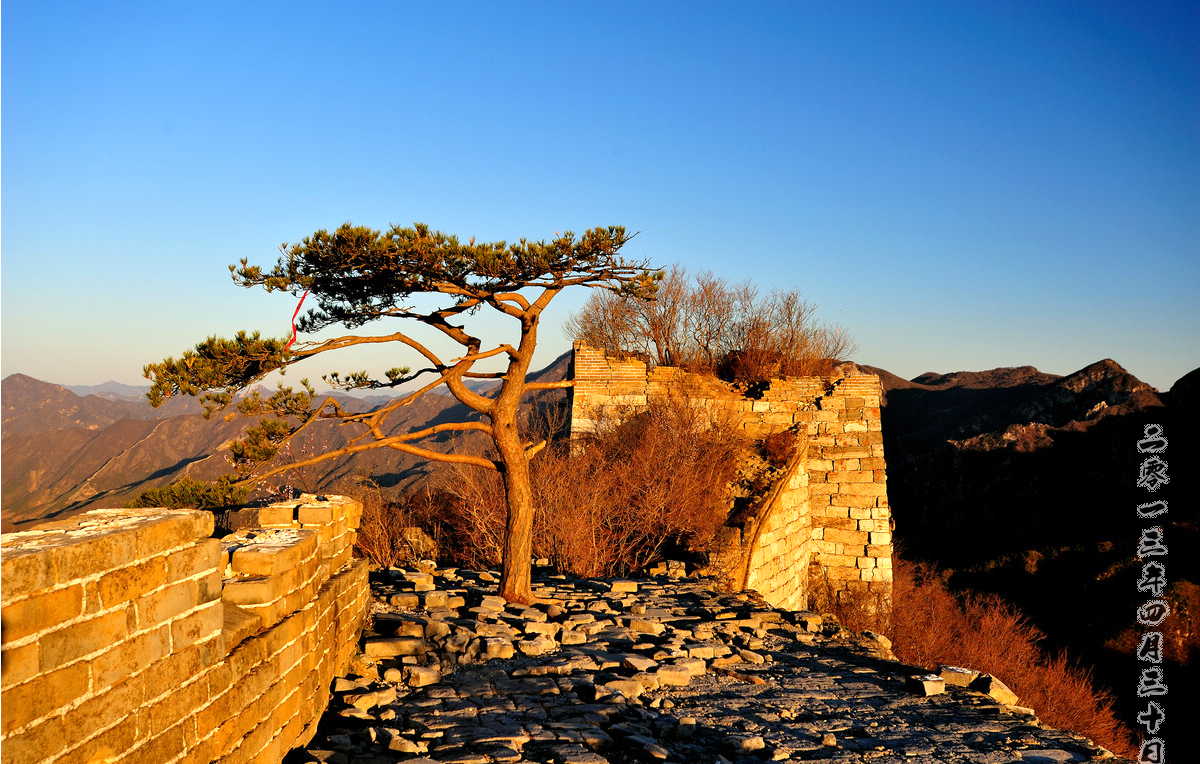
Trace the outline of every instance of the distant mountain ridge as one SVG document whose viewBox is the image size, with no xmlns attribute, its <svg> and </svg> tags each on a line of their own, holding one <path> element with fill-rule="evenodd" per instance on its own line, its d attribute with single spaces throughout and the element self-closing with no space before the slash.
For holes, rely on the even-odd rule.
<svg viewBox="0 0 1200 764">
<path fill-rule="evenodd" d="M 113 379 L 96 385 L 63 385 L 63 387 L 81 397 L 90 395 L 109 400 L 123 400 L 134 401 L 144 398 L 150 387 L 149 385 L 136 386 L 117 382 Z"/>
<path fill-rule="evenodd" d="M 116 395 L 122 391 L 109 385 L 89 386 L 112 396 L 80 395 L 68 388 L 15 373 L 0 382 L 0 446 L 2 450 L 2 528 L 7 531 L 41 518 L 62 516 L 101 506 L 120 506 L 146 488 L 165 485 L 185 476 L 208 481 L 228 472 L 227 446 L 245 432 L 248 422 L 239 418 L 227 422 L 221 414 L 205 421 L 201 404 L 187 396 L 172 398 L 159 409 L 150 407 L 143 394 L 131 400 Z M 342 482 L 367 475 L 386 487 L 402 487 L 430 473 L 430 464 L 417 457 L 388 449 L 379 449 L 305 468 L 282 480 L 308 490 L 332 490 Z M 448 395 L 431 392 L 391 416 L 386 432 L 396 434 L 447 421 L 464 421 L 479 416 Z M 330 422 L 318 422 L 308 434 L 301 435 L 277 459 L 288 461 L 345 445 L 353 433 Z M 490 444 L 479 432 L 462 435 L 444 433 L 421 444 L 436 451 L 458 450 L 482 454 Z M 361 396 L 330 393 L 346 411 L 371 411 L 393 401 L 395 396 L 377 393 Z M 544 369 L 530 375 L 531 381 L 565 379 L 571 358 L 568 352 Z M 472 380 L 470 387 L 485 394 L 499 386 L 496 380 Z"/>
</svg>

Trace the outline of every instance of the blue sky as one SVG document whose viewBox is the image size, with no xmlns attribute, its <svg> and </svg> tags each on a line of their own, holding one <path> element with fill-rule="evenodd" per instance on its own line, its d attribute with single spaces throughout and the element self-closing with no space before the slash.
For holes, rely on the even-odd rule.
<svg viewBox="0 0 1200 764">
<path fill-rule="evenodd" d="M 67 384 L 142 383 L 141 366 L 190 347 L 206 336 L 246 329 L 286 335 L 294 299 L 235 288 L 225 267 L 241 258 L 272 264 L 279 244 L 349 220 L 374 227 L 417 221 L 477 240 L 551 237 L 556 232 L 617 224 L 640 232 L 625 254 L 802 292 L 858 340 L 857 360 L 903 375 L 1030 364 L 1063 375 L 1108 356 L 1162 390 L 1200 361 L 1200 8 L 1189 3 L 703 3 L 113 3 L 5 2 L 2 11 L 1 370 Z M 548 362 L 569 346 L 556 327 L 587 295 L 563 294 L 547 317 L 538 360 Z M 414 359 L 364 355 L 302 371 L 382 369 Z"/>
</svg>

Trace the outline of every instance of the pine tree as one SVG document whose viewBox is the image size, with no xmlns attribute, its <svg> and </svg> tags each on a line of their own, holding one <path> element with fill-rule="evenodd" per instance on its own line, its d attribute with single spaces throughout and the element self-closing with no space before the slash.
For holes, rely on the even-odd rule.
<svg viewBox="0 0 1200 764">
<path fill-rule="evenodd" d="M 600 288 L 641 298 L 651 298 L 662 275 L 644 262 L 625 261 L 619 251 L 631 238 L 622 227 L 593 228 L 577 238 L 571 231 L 548 241 L 465 243 L 422 224 L 379 231 L 346 223 L 332 233 L 322 229 L 295 245 L 281 245 L 279 262 L 269 270 L 242 262 L 229 268 L 237 285 L 307 296 L 317 304 L 300 319 L 291 339 L 263 338 L 257 333 L 239 332 L 233 339 L 209 338 L 181 356 L 145 366 L 145 375 L 154 382 L 148 396 L 156 407 L 175 394 L 198 396 L 209 416 L 229 406 L 237 395 L 267 375 L 310 357 L 364 344 L 396 343 L 422 358 L 421 368 L 395 367 L 378 380 L 364 371 L 324 377 L 334 389 L 384 389 L 416 382 L 421 386 L 373 413 L 345 412 L 332 396 L 320 400 L 306 379 L 299 390 L 283 385 L 267 397 L 254 390 L 237 402 L 236 411 L 259 420 L 230 450 L 245 485 L 285 470 L 375 448 L 389 448 L 440 461 L 461 463 L 501 472 L 508 509 L 500 593 L 509 601 L 529 602 L 534 507 L 529 474 L 529 460 L 546 444 L 523 441 L 517 422 L 521 398 L 530 391 L 570 386 L 571 382 L 527 383 L 526 378 L 535 348 L 540 317 L 555 295 L 572 286 Z M 443 423 L 405 434 L 385 436 L 382 425 L 390 414 L 443 384 L 457 400 L 483 415 L 483 420 Z M 285 466 L 263 467 L 285 443 L 320 419 L 337 419 L 361 430 L 348 445 Z M 374 335 L 355 331 L 374 321 L 405 319 L 427 325 L 461 346 L 461 356 L 448 360 L 404 331 Z M 480 430 L 491 437 L 498 458 L 439 452 L 421 447 L 418 442 L 441 432 Z M 486 348 L 463 320 L 483 307 L 497 312 L 519 323 L 519 340 Z M 311 334 L 339 325 L 351 333 L 325 340 L 294 344 L 296 333 Z M 493 398 L 474 392 L 466 382 L 471 379 L 496 379 L 501 383 Z M 495 357 L 508 360 L 504 372 L 473 372 L 476 362 Z M 411 296 L 426 294 L 445 297 L 436 308 L 415 308 Z"/>
</svg>

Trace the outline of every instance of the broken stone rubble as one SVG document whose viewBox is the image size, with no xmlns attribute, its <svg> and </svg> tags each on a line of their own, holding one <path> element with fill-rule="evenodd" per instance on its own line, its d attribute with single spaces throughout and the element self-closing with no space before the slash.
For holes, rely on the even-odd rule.
<svg viewBox="0 0 1200 764">
<path fill-rule="evenodd" d="M 495 573 L 436 569 L 427 563 L 418 571 L 393 570 L 373 573 L 374 616 L 352 676 L 334 682 L 334 698 L 308 751 L 293 752 L 287 761 L 321 761 L 336 764 L 542 762 L 546 764 L 604 764 L 608 762 L 735 762 L 774 761 L 938 763 L 1121 760 L 1077 734 L 1045 727 L 994 677 L 943 665 L 938 675 L 896 662 L 885 637 L 867 632 L 857 636 L 819 614 L 775 611 L 752 592 L 728 595 L 711 591 L 706 581 L 667 575 L 645 580 L 587 581 L 543 572 L 535 580 L 536 606 L 514 605 L 494 596 Z"/>
</svg>

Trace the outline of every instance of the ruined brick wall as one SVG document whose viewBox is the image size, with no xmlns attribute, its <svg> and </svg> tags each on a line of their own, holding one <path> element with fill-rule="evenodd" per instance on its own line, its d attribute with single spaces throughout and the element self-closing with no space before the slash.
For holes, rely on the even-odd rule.
<svg viewBox="0 0 1200 764">
<path fill-rule="evenodd" d="M 892 543 L 880 418 L 881 385 L 876 375 L 775 380 L 756 398 L 745 397 L 719 381 L 667 367 L 650 368 L 643 361 L 607 357 L 603 351 L 575 343 L 571 419 L 571 435 L 593 432 L 606 416 L 627 416 L 657 398 L 684 396 L 693 404 L 732 414 L 749 436 L 760 437 L 796 426 L 808 437 L 801 464 L 789 465 L 783 488 L 760 505 L 758 514 L 734 542 L 744 558 L 735 565 L 724 564 L 745 587 L 759 591 L 772 605 L 793 609 L 805 606 L 811 594 L 828 591 L 835 596 L 855 588 L 890 594 Z"/>
<path fill-rule="evenodd" d="M 272 527 L 245 531 L 223 540 L 212 539 L 213 515 L 195 510 L 135 509 L 98 510 L 2 537 L 0 597 L 3 672 L 0 678 L 0 760 L 5 764 L 33 762 L 214 762 L 279 761 L 289 748 L 307 741 L 328 701 L 329 684 L 353 655 L 368 603 L 365 563 L 349 558 L 361 506 L 344 498 L 305 501 L 261 509 L 259 523 Z"/>
</svg>

